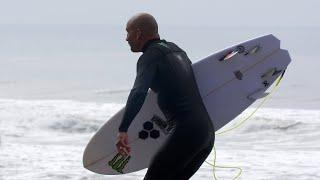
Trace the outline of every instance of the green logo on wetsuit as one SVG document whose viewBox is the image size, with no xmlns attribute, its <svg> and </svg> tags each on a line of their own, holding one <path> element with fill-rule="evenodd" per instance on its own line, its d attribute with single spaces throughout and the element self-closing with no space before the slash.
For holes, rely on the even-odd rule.
<svg viewBox="0 0 320 180">
<path fill-rule="evenodd" d="M 108 165 L 118 172 L 122 174 L 123 174 L 123 170 L 125 166 L 126 166 L 129 161 L 131 157 L 132 156 L 126 156 L 119 153 L 112 159 L 112 160 L 108 162 Z"/>
<path fill-rule="evenodd" d="M 162 42 L 158 43 L 158 44 L 167 48 L 169 48 L 169 46 L 163 42 Z"/>
</svg>

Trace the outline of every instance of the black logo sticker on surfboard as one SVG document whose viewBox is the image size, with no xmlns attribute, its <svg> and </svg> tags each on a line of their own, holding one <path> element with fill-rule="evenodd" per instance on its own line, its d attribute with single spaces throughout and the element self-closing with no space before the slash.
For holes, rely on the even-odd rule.
<svg viewBox="0 0 320 180">
<path fill-rule="evenodd" d="M 164 134 L 168 134 L 171 133 L 172 129 L 173 130 L 175 126 L 175 122 L 171 119 L 172 120 L 167 120 L 167 121 L 162 119 L 156 115 L 154 115 L 151 120 L 153 122 L 162 130 Z"/>
<path fill-rule="evenodd" d="M 128 155 L 122 155 L 121 153 L 117 153 L 119 154 L 116 154 L 112 160 L 108 162 L 108 165 L 113 169 L 122 174 L 123 174 L 123 170 L 129 161 L 131 157 L 130 155 L 126 156 Z"/>
<path fill-rule="evenodd" d="M 271 84 L 267 81 L 263 81 L 262 84 L 266 87 L 267 87 Z"/>
<path fill-rule="evenodd" d="M 149 121 L 146 121 L 143 125 L 143 131 L 142 129 L 139 133 L 139 138 L 144 140 L 148 138 L 149 136 L 154 139 L 156 139 L 160 136 L 160 132 L 158 130 L 154 129 L 154 125 L 153 122 Z"/>
</svg>

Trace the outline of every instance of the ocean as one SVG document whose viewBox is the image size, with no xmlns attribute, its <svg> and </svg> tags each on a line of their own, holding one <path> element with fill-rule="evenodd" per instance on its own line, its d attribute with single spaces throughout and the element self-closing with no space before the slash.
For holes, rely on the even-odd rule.
<svg viewBox="0 0 320 180">
<path fill-rule="evenodd" d="M 136 63 L 140 54 L 131 53 L 125 38 L 126 33 L 124 27 L 112 27 L 105 25 L 38 25 L 0 25 L 0 180 L 20 180 L 29 179 L 54 180 L 67 179 L 76 180 L 115 179 L 120 180 L 131 179 L 135 180 L 142 179 L 146 170 L 119 176 L 104 176 L 90 172 L 82 167 L 82 155 L 85 147 L 92 135 L 113 115 L 124 106 L 135 77 Z M 289 50 L 292 60 L 278 89 L 256 114 L 239 128 L 225 134 L 217 136 L 215 144 L 217 165 L 242 167 L 242 173 L 239 179 L 280 179 L 320 179 L 319 167 L 320 163 L 320 98 L 319 71 L 320 65 L 318 52 L 319 28 L 315 27 L 164 27 L 159 31 L 164 39 L 175 42 L 185 50 L 193 62 L 228 46 L 258 36 L 272 33 L 280 39 L 282 48 Z M 205 162 L 191 179 L 196 180 L 213 179 L 213 168 Z M 237 169 L 217 168 L 216 173 L 217 179 L 232 179 L 238 173 Z M 254 110 L 259 101 L 236 118 L 233 123 L 239 122 Z M 206 161 L 213 162 L 213 152 Z"/>
</svg>

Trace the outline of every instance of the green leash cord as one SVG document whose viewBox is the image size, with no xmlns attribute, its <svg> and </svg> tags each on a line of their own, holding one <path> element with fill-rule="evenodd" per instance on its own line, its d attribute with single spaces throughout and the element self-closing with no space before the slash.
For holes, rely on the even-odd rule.
<svg viewBox="0 0 320 180">
<path fill-rule="evenodd" d="M 279 76 L 276 83 L 270 92 L 257 107 L 248 117 L 240 121 L 240 123 L 239 123 L 233 127 L 228 129 L 221 132 L 214 133 L 216 134 L 214 135 L 219 135 L 224 134 L 230 131 L 240 127 L 243 123 L 250 119 L 257 111 L 266 101 L 268 98 L 269 100 L 270 95 L 275 91 L 279 84 L 282 79 L 283 75 L 284 75 L 285 71 L 284 71 L 281 76 Z M 239 171 L 237 175 L 232 179 L 235 180 L 240 177 L 240 176 L 242 173 L 242 169 L 241 167 L 233 166 L 224 166 L 216 165 L 216 151 L 215 146 L 213 147 L 214 151 L 214 159 L 213 164 L 209 162 L 205 161 L 207 163 L 213 167 L 213 174 L 214 180 L 218 180 L 217 176 L 216 178 L 215 169 L 218 168 L 235 169 L 236 169 L 240 170 Z"/>
</svg>

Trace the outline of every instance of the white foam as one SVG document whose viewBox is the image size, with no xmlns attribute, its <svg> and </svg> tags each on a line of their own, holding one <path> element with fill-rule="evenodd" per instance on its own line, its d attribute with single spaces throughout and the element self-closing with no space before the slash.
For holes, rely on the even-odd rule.
<svg viewBox="0 0 320 180">
<path fill-rule="evenodd" d="M 117 179 L 121 180 L 132 179 L 143 179 L 146 170 L 122 176 L 104 176 L 92 173 L 82 168 L 82 155 L 85 146 L 96 130 L 109 118 L 125 105 L 123 104 L 87 102 L 82 102 L 67 100 L 20 100 L 0 99 L 0 130 L 1 134 L 0 155 L 0 179 L 12 180 L 29 179 L 75 179 Z M 223 165 L 240 166 L 244 170 L 241 179 L 319 179 L 320 153 L 320 110 L 288 109 L 262 108 L 258 110 L 254 116 L 240 127 L 228 133 L 216 137 L 215 145 L 217 149 L 217 164 Z M 196 180 L 212 179 L 212 167 L 204 163 L 201 168 L 191 179 Z M 217 173 L 218 179 L 231 179 L 237 172 L 230 169 L 218 169 Z M 254 109 L 250 108 L 238 117 L 230 126 L 237 123 L 250 114 Z M 207 160 L 212 162 L 212 155 Z"/>
</svg>

